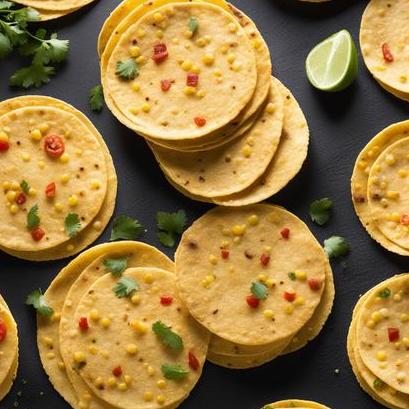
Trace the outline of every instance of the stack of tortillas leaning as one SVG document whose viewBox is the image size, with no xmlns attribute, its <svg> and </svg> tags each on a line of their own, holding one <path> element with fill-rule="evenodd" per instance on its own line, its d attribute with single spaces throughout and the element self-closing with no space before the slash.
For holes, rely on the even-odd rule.
<svg viewBox="0 0 409 409">
<path fill-rule="evenodd" d="M 86 409 L 108 408 L 139 409 L 175 408 L 186 398 L 200 377 L 205 360 L 209 341 L 209 333 L 192 319 L 177 292 L 173 262 L 158 250 L 145 244 L 136 242 L 117 242 L 97 246 L 82 253 L 58 274 L 46 292 L 45 297 L 53 312 L 51 317 L 38 316 L 38 346 L 43 365 L 54 387 L 72 407 Z"/>
<path fill-rule="evenodd" d="M 381 131 L 366 145 L 357 158 L 352 177 L 352 197 L 355 210 L 362 223 L 370 235 L 384 247 L 390 251 L 407 256 L 409 255 L 409 210 L 407 206 L 409 198 L 408 182 L 409 174 L 409 121 L 404 121 L 392 125 Z"/>
<path fill-rule="evenodd" d="M 409 274 L 402 274 L 389 279 L 379 284 L 362 296 L 355 307 L 348 337 L 348 354 L 354 372 L 362 388 L 377 401 L 383 405 L 392 409 L 407 409 L 409 405 L 409 388 L 407 351 L 409 347 L 408 327 L 409 323 L 408 305 L 409 283 Z"/>
<path fill-rule="evenodd" d="M 323 405 L 316 402 L 303 400 L 292 399 L 290 400 L 285 400 L 266 405 L 265 405 L 263 409 L 289 409 L 293 408 L 304 409 L 331 409 L 328 407 Z"/>
<path fill-rule="evenodd" d="M 404 100 L 409 101 L 409 59 L 407 51 L 407 28 L 409 16 L 409 0 L 371 0 L 368 4 L 364 12 L 361 23 L 360 34 L 360 42 L 363 58 L 368 69 L 375 79 L 383 88 L 397 97 Z"/>
<path fill-rule="evenodd" d="M 0 402 L 10 390 L 16 376 L 18 365 L 18 335 L 16 323 L 4 299 L 0 296 Z"/>
<path fill-rule="evenodd" d="M 38 261 L 63 258 L 77 253 L 96 240 L 108 223 L 114 210 L 117 188 L 116 172 L 108 149 L 101 135 L 88 119 L 79 111 L 62 101 L 42 96 L 23 96 L 0 102 L 0 161 L 1 167 L 0 182 L 2 198 L 0 202 L 1 225 L 0 242 L 0 250 L 20 258 Z"/>
<path fill-rule="evenodd" d="M 108 18 L 100 34 L 98 49 L 101 59 L 101 74 L 105 99 L 111 111 L 125 125 L 146 139 L 169 182 L 184 194 L 194 199 L 231 206 L 237 206 L 258 202 L 267 198 L 279 191 L 299 172 L 307 154 L 309 133 L 306 120 L 298 104 L 287 88 L 271 75 L 271 62 L 268 47 L 253 21 L 236 8 L 222 0 L 172 2 L 168 0 L 157 0 L 146 2 L 125 0 Z"/>
<path fill-rule="evenodd" d="M 280 207 L 261 204 L 233 209 L 222 207 L 214 208 L 195 222 L 183 235 L 175 256 L 176 270 L 180 295 L 192 316 L 212 333 L 208 358 L 213 363 L 231 368 L 246 368 L 258 366 L 279 356 L 299 349 L 319 334 L 332 308 L 334 293 L 332 272 L 325 253 L 306 225 L 297 217 Z"/>
</svg>

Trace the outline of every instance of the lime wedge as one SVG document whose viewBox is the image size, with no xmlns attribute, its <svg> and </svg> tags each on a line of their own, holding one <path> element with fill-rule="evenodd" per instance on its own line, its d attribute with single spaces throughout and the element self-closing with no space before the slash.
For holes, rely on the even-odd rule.
<svg viewBox="0 0 409 409">
<path fill-rule="evenodd" d="M 341 30 L 318 44 L 309 53 L 306 60 L 306 71 L 308 79 L 313 86 L 323 91 L 334 92 L 342 90 L 351 84 L 356 78 L 358 71 L 358 59 L 357 50 L 351 35 L 347 30 Z"/>
</svg>

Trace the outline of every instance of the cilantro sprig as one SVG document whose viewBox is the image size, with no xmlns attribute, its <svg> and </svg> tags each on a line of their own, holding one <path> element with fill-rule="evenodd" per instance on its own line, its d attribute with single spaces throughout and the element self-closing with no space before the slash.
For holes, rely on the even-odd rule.
<svg viewBox="0 0 409 409">
<path fill-rule="evenodd" d="M 69 40 L 59 40 L 56 33 L 51 34 L 48 39 L 47 31 L 43 28 L 39 29 L 33 33 L 29 29 L 30 23 L 39 21 L 39 13 L 35 10 L 29 7 L 21 7 L 10 1 L 0 1 L 0 58 L 4 58 L 10 55 L 13 51 L 17 51 L 22 56 L 31 58 L 31 65 L 22 68 L 16 71 L 9 79 L 9 85 L 25 88 L 38 87 L 49 82 L 51 76 L 55 74 L 55 66 L 65 60 L 69 51 Z"/>
<path fill-rule="evenodd" d="M 179 364 L 162 364 L 161 369 L 162 373 L 165 378 L 171 380 L 179 380 L 185 378 L 189 373 L 189 371 Z"/>
<path fill-rule="evenodd" d="M 347 255 L 350 251 L 350 247 L 346 240 L 343 237 L 339 236 L 332 236 L 324 241 L 324 249 L 329 259 L 330 258 L 335 258 Z"/>
<path fill-rule="evenodd" d="M 187 223 L 187 218 L 186 214 L 184 210 L 180 210 L 175 213 L 170 213 L 159 211 L 157 214 L 157 226 L 160 231 L 158 233 L 158 237 L 161 244 L 167 247 L 175 247 L 177 237 L 182 234 Z"/>
<path fill-rule="evenodd" d="M 39 289 L 32 291 L 27 297 L 26 301 L 26 305 L 31 305 L 36 309 L 37 313 L 46 317 L 50 317 L 54 312 L 52 308 L 48 305 L 47 301 L 42 293 L 41 289 Z"/>
<path fill-rule="evenodd" d="M 104 99 L 103 89 L 101 85 L 99 84 L 90 89 L 89 92 L 89 105 L 92 111 L 95 112 L 101 112 L 103 108 L 105 100 Z"/>
<path fill-rule="evenodd" d="M 22 190 L 25 194 L 28 194 L 29 192 L 30 187 L 27 181 L 26 180 L 22 180 L 22 183 L 21 181 L 20 186 Z"/>
<path fill-rule="evenodd" d="M 134 240 L 142 234 L 144 230 L 142 225 L 140 224 L 138 220 L 129 217 L 124 215 L 121 215 L 114 220 L 110 238 L 110 241 L 121 240 Z"/>
<path fill-rule="evenodd" d="M 381 290 L 380 290 L 378 294 L 380 298 L 385 299 L 389 298 L 391 295 L 391 290 L 387 287 L 385 288 Z"/>
<path fill-rule="evenodd" d="M 153 331 L 164 345 L 174 350 L 178 351 L 182 350 L 184 345 L 182 339 L 179 335 L 172 331 L 171 327 L 167 326 L 167 325 L 160 321 L 156 321 L 152 326 Z"/>
<path fill-rule="evenodd" d="M 116 69 L 116 75 L 125 80 L 131 80 L 137 77 L 139 74 L 140 69 L 138 64 L 135 60 L 134 58 L 128 58 L 128 59 L 120 61 L 117 62 Z"/>
<path fill-rule="evenodd" d="M 27 228 L 31 230 L 34 229 L 39 226 L 40 222 L 40 218 L 38 215 L 38 208 L 39 210 L 38 204 L 35 204 L 34 206 L 30 208 L 29 212 L 27 214 Z"/>
<path fill-rule="evenodd" d="M 317 200 L 313 201 L 310 205 L 309 213 L 312 221 L 321 226 L 325 224 L 329 221 L 331 213 L 331 209 L 333 205 L 333 202 L 327 198 Z"/>
<path fill-rule="evenodd" d="M 64 225 L 65 231 L 69 237 L 73 237 L 77 235 L 81 228 L 81 223 L 78 214 L 74 213 L 69 213 L 66 217 L 64 221 Z"/>
<path fill-rule="evenodd" d="M 264 300 L 266 299 L 268 295 L 267 288 L 263 283 L 257 282 L 253 282 L 251 285 L 251 293 L 259 300 Z"/>
<path fill-rule="evenodd" d="M 114 285 L 113 290 L 115 294 L 118 298 L 123 298 L 128 297 L 140 288 L 138 282 L 131 278 L 127 277 L 123 277 Z"/>
<path fill-rule="evenodd" d="M 121 258 L 115 258 L 105 259 L 103 262 L 105 269 L 113 275 L 113 276 L 118 277 L 124 272 L 127 267 L 128 263 L 128 259 L 127 257 L 123 257 Z"/>
</svg>

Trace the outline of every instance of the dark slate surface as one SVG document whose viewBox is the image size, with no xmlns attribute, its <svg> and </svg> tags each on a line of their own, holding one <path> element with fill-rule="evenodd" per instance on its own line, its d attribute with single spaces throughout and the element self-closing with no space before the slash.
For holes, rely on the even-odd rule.
<svg viewBox="0 0 409 409">
<path fill-rule="evenodd" d="M 329 3 L 316 5 L 289 0 L 235 0 L 235 4 L 255 20 L 270 46 L 275 73 L 294 93 L 304 110 L 311 130 L 311 141 L 308 159 L 302 171 L 292 183 L 271 201 L 284 206 L 306 221 L 321 242 L 332 234 L 344 235 L 352 245 L 352 252 L 346 260 L 333 263 L 337 291 L 334 310 L 324 330 L 318 339 L 302 350 L 254 370 L 232 371 L 207 364 L 202 379 L 182 408 L 187 409 L 214 409 L 222 407 L 238 409 L 256 409 L 267 403 L 286 398 L 302 398 L 320 401 L 335 409 L 363 409 L 380 407 L 361 391 L 350 369 L 345 348 L 346 336 L 352 310 L 358 295 L 392 274 L 405 271 L 408 263 L 405 259 L 387 252 L 370 239 L 355 216 L 350 197 L 350 177 L 356 156 L 369 139 L 387 125 L 407 118 L 407 105 L 384 92 L 371 78 L 360 59 L 359 80 L 346 91 L 336 94 L 323 94 L 311 88 L 305 78 L 304 63 L 308 51 L 319 41 L 344 27 L 358 40 L 359 23 L 366 1 L 336 0 Z M 204 213 L 209 206 L 186 199 L 167 184 L 146 145 L 116 121 L 107 109 L 100 115 L 91 113 L 87 104 L 87 90 L 98 82 L 99 70 L 95 48 L 98 31 L 107 15 L 118 2 L 113 0 L 103 0 L 59 21 L 47 24 L 50 29 L 58 29 L 62 38 L 69 38 L 72 43 L 71 56 L 50 84 L 33 92 L 61 98 L 74 105 L 90 117 L 107 141 L 114 159 L 119 178 L 119 194 L 115 214 L 127 214 L 138 218 L 149 229 L 142 240 L 160 247 L 156 238 L 155 215 L 158 210 L 186 209 L 191 221 Z M 41 263 L 24 262 L 0 253 L 0 291 L 7 300 L 19 324 L 20 338 L 20 370 L 12 392 L 0 405 L 2 409 L 12 408 L 18 403 L 22 409 L 69 408 L 50 385 L 42 369 L 37 352 L 34 312 L 23 304 L 26 296 L 33 288 L 46 288 L 56 274 L 69 260 Z M 335 201 L 334 217 L 325 228 L 316 227 L 308 219 L 308 206 L 311 201 L 326 196 Z M 22 93 L 7 87 L 7 78 L 21 62 L 17 58 L 0 62 L 0 98 L 5 99 Z M 107 241 L 108 229 L 98 242 Z"/>
</svg>

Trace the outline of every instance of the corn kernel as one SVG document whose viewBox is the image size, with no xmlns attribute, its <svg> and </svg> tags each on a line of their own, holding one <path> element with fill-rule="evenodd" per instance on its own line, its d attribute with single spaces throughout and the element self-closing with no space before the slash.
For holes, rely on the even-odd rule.
<svg viewBox="0 0 409 409">
<path fill-rule="evenodd" d="M 379 361 L 385 361 L 387 360 L 387 356 L 385 352 L 383 351 L 378 351 L 376 354 L 376 359 Z"/>
<path fill-rule="evenodd" d="M 185 71 L 190 71 L 192 67 L 192 63 L 190 61 L 186 60 L 187 61 L 183 61 L 182 65 L 181 63 L 181 68 Z"/>
<path fill-rule="evenodd" d="M 202 58 L 202 62 L 206 65 L 212 65 L 214 63 L 215 59 L 214 55 L 207 53 L 209 54 L 205 54 Z"/>
<path fill-rule="evenodd" d="M 14 191 L 10 191 L 12 190 L 8 191 L 6 195 L 6 199 L 10 202 L 13 202 L 15 199 L 17 195 L 18 194 Z"/>
<path fill-rule="evenodd" d="M 262 46 L 262 41 L 259 39 L 254 39 L 252 42 L 253 47 L 257 50 L 261 48 L 260 47 Z"/>
<path fill-rule="evenodd" d="M 386 163 L 391 166 L 395 164 L 396 163 L 396 159 L 393 154 L 388 154 L 385 159 Z"/>
<path fill-rule="evenodd" d="M 296 278 L 303 281 L 306 280 L 307 277 L 307 273 L 304 271 L 295 271 L 295 274 Z"/>
<path fill-rule="evenodd" d="M 109 387 L 113 387 L 116 386 L 117 382 L 115 378 L 114 377 L 110 377 L 107 382 L 107 384 Z"/>
<path fill-rule="evenodd" d="M 148 113 L 150 112 L 151 108 L 150 104 L 146 103 L 144 103 L 141 108 L 143 112 Z"/>
<path fill-rule="evenodd" d="M 305 304 L 305 301 L 304 297 L 300 296 L 299 297 L 298 296 L 294 302 L 294 304 L 300 306 Z"/>
<path fill-rule="evenodd" d="M 153 19 L 155 23 L 161 23 L 165 18 L 162 13 L 158 12 L 156 12 L 155 14 L 154 12 Z"/>
<path fill-rule="evenodd" d="M 200 74 L 201 70 L 199 66 L 195 65 L 193 65 L 190 71 L 193 73 L 198 74 Z"/>
<path fill-rule="evenodd" d="M 65 366 L 64 362 L 60 361 L 58 363 L 58 368 L 61 370 L 65 370 L 66 367 Z"/>
<path fill-rule="evenodd" d="M 242 149 L 241 151 L 243 156 L 247 158 L 251 156 L 252 152 L 252 148 L 248 145 L 246 144 Z"/>
<path fill-rule="evenodd" d="M 39 128 L 39 129 L 41 132 L 43 134 L 49 131 L 50 127 L 51 126 L 47 123 L 42 123 Z"/>
<path fill-rule="evenodd" d="M 140 30 L 139 28 L 137 32 L 137 36 L 138 38 L 142 38 L 146 35 L 146 31 L 140 28 Z"/>
<path fill-rule="evenodd" d="M 144 275 L 143 280 L 146 284 L 152 284 L 154 282 L 154 278 L 152 274 L 149 273 Z"/>
<path fill-rule="evenodd" d="M 234 225 L 231 230 L 233 234 L 237 236 L 243 236 L 246 230 L 246 225 Z"/>
<path fill-rule="evenodd" d="M 134 294 L 131 298 L 131 303 L 135 305 L 139 305 L 140 303 L 140 295 L 136 294 Z"/>
<path fill-rule="evenodd" d="M 136 58 L 136 62 L 141 65 L 145 64 L 146 62 L 146 57 L 142 55 Z"/>
<path fill-rule="evenodd" d="M 67 174 L 64 174 L 60 176 L 60 179 L 61 183 L 65 184 L 68 183 L 68 182 L 70 178 L 71 177 Z"/>
<path fill-rule="evenodd" d="M 386 196 L 388 199 L 395 200 L 399 199 L 400 195 L 401 194 L 397 191 L 387 191 Z"/>
<path fill-rule="evenodd" d="M 267 278 L 266 283 L 269 288 L 272 288 L 276 286 L 277 282 L 275 279 L 268 279 Z"/>
<path fill-rule="evenodd" d="M 393 213 L 391 213 L 387 215 L 387 218 L 389 221 L 398 222 L 400 221 L 400 217 L 399 213 L 395 212 Z"/>
<path fill-rule="evenodd" d="M 402 343 L 404 344 L 405 348 L 408 348 L 409 346 L 409 338 L 405 337 L 402 339 Z"/>
<path fill-rule="evenodd" d="M 140 87 L 141 88 L 139 83 L 135 82 L 133 83 L 132 83 L 131 87 L 133 91 L 137 92 L 140 91 Z"/>
<path fill-rule="evenodd" d="M 41 140 L 42 136 L 42 134 L 40 130 L 39 129 L 36 129 L 32 130 L 30 135 L 32 140 L 37 141 Z"/>
<path fill-rule="evenodd" d="M 93 224 L 93 228 L 98 231 L 100 231 L 102 227 L 102 223 L 99 221 L 95 221 Z"/>
<path fill-rule="evenodd" d="M 402 298 L 401 294 L 397 293 L 393 295 L 393 299 L 395 302 L 399 302 L 403 299 Z"/>
<path fill-rule="evenodd" d="M 227 60 L 229 64 L 232 64 L 236 59 L 236 55 L 234 54 L 228 54 L 227 56 Z"/>
<path fill-rule="evenodd" d="M 9 137 L 7 133 L 3 131 L 0 131 L 0 141 L 4 142 L 8 142 L 9 141 Z"/>
<path fill-rule="evenodd" d="M 274 314 L 272 310 L 268 309 L 263 311 L 263 314 L 266 319 L 272 319 L 274 316 Z"/>
<path fill-rule="evenodd" d="M 99 189 L 101 185 L 99 181 L 95 179 L 93 179 L 92 181 L 91 179 L 90 185 L 91 189 L 96 190 L 98 190 Z"/>
<path fill-rule="evenodd" d="M 77 195 L 74 194 L 72 195 L 68 198 L 68 202 L 69 206 L 74 207 L 78 205 L 78 199 Z"/>
<path fill-rule="evenodd" d="M 60 160 L 60 162 L 65 164 L 69 162 L 69 155 L 67 153 L 63 153 L 65 154 L 61 155 Z"/>
<path fill-rule="evenodd" d="M 234 62 L 231 67 L 233 71 L 237 72 L 241 70 L 242 66 L 240 63 Z"/>
<path fill-rule="evenodd" d="M 82 352 L 75 352 L 73 357 L 75 362 L 80 363 L 82 363 L 86 361 L 86 358 L 84 353 Z"/>
<path fill-rule="evenodd" d="M 134 115 L 138 115 L 140 110 L 139 109 L 138 107 L 133 106 L 129 108 L 130 113 Z"/>
<path fill-rule="evenodd" d="M 153 393 L 149 391 L 147 392 L 145 392 L 144 395 L 144 400 L 147 401 L 152 401 L 153 399 Z"/>
<path fill-rule="evenodd" d="M 124 382 L 122 382 L 118 384 L 118 389 L 121 391 L 126 391 L 128 389 L 128 385 Z"/>
<path fill-rule="evenodd" d="M 266 112 L 271 114 L 272 113 L 276 112 L 275 111 L 275 106 L 274 104 L 270 102 L 270 103 L 267 104 L 266 108 Z"/>
<path fill-rule="evenodd" d="M 406 83 L 408 78 L 407 79 L 407 75 L 403 75 L 405 74 L 401 75 L 400 75 L 399 79 L 401 83 Z"/>
<path fill-rule="evenodd" d="M 200 38 L 196 40 L 196 44 L 198 47 L 202 47 L 201 48 L 206 46 L 206 42 L 204 38 Z"/>
<path fill-rule="evenodd" d="M 225 45 L 220 48 L 220 52 L 223 54 L 227 54 L 228 50 L 229 50 L 228 46 Z"/>
<path fill-rule="evenodd" d="M 375 321 L 373 320 L 368 320 L 367 324 L 366 324 L 368 328 L 373 329 L 376 325 Z"/>
<path fill-rule="evenodd" d="M 6 190 L 10 189 L 11 185 L 11 183 L 7 181 L 4 181 L 2 187 L 3 185 L 3 190 L 8 191 Z"/>
<path fill-rule="evenodd" d="M 165 402 L 165 397 L 162 395 L 158 395 L 156 401 L 157 399 L 157 403 L 162 404 Z"/>
<path fill-rule="evenodd" d="M 209 256 L 209 262 L 214 265 L 216 265 L 218 261 L 217 257 L 212 254 L 210 255 Z"/>
<path fill-rule="evenodd" d="M 14 204 L 10 206 L 10 211 L 12 214 L 16 214 L 19 210 L 18 206 Z"/>
<path fill-rule="evenodd" d="M 101 321 L 101 323 L 102 327 L 106 328 L 110 328 L 109 327 L 111 324 L 111 320 L 108 318 L 103 318 Z"/>
<path fill-rule="evenodd" d="M 91 320 L 96 321 L 100 319 L 100 315 L 98 310 L 95 309 L 91 310 L 91 311 L 89 315 Z"/>
<path fill-rule="evenodd" d="M 291 304 L 287 305 L 286 305 L 284 310 L 285 310 L 286 313 L 290 315 L 294 312 L 294 306 Z"/>
<path fill-rule="evenodd" d="M 147 326 L 142 322 L 138 320 L 132 320 L 130 324 L 133 330 L 134 330 L 140 334 L 145 334 L 147 331 Z"/>
<path fill-rule="evenodd" d="M 386 208 L 387 206 L 388 208 L 388 203 L 387 199 L 383 198 L 382 198 L 380 202 L 382 206 Z"/>
<path fill-rule="evenodd" d="M 132 381 L 132 377 L 129 375 L 124 375 L 124 379 L 125 383 L 130 384 Z"/>
<path fill-rule="evenodd" d="M 238 28 L 236 24 L 232 23 L 229 23 L 228 28 L 229 32 L 233 33 L 237 32 Z"/>
<path fill-rule="evenodd" d="M 60 202 L 56 202 L 58 203 L 55 203 L 54 208 L 54 210 L 58 212 L 62 212 L 63 210 L 63 206 Z"/>
<path fill-rule="evenodd" d="M 196 88 L 191 86 L 186 86 L 185 85 L 184 90 L 185 95 L 195 95 L 196 93 Z"/>
<path fill-rule="evenodd" d="M 138 347 L 134 344 L 128 344 L 126 348 L 127 353 L 131 355 L 135 355 L 138 351 Z"/>
<path fill-rule="evenodd" d="M 190 39 L 192 38 L 194 33 L 190 30 L 186 30 L 183 35 L 184 35 L 185 38 Z"/>
<path fill-rule="evenodd" d="M 22 156 L 23 161 L 27 162 L 30 161 L 31 157 L 29 154 L 25 153 L 23 153 Z"/>
<path fill-rule="evenodd" d="M 259 217 L 256 215 L 251 215 L 248 219 L 248 221 L 249 225 L 253 226 L 257 225 L 259 221 Z"/>
<path fill-rule="evenodd" d="M 152 366 L 148 366 L 147 371 L 149 376 L 153 376 L 154 375 L 156 371 L 155 370 Z"/>
<path fill-rule="evenodd" d="M 196 94 L 197 97 L 202 98 L 206 95 L 205 91 L 203 90 L 198 90 Z"/>
<path fill-rule="evenodd" d="M 164 380 L 158 380 L 157 383 L 157 387 L 161 389 L 165 388 L 166 384 L 166 381 Z"/>
<path fill-rule="evenodd" d="M 380 312 L 378 311 L 376 311 L 371 314 L 372 321 L 373 319 L 375 323 L 381 322 L 380 321 L 382 320 L 382 316 Z"/>
<path fill-rule="evenodd" d="M 400 316 L 400 321 L 403 322 L 408 322 L 409 320 L 409 314 L 403 313 Z"/>
<path fill-rule="evenodd" d="M 94 346 L 96 345 L 90 345 L 88 348 L 88 352 L 92 354 L 92 355 L 96 355 L 98 351 L 96 347 Z"/>
<path fill-rule="evenodd" d="M 71 252 L 72 251 L 74 250 L 74 245 L 72 244 L 68 244 L 66 247 L 67 251 Z"/>
</svg>

